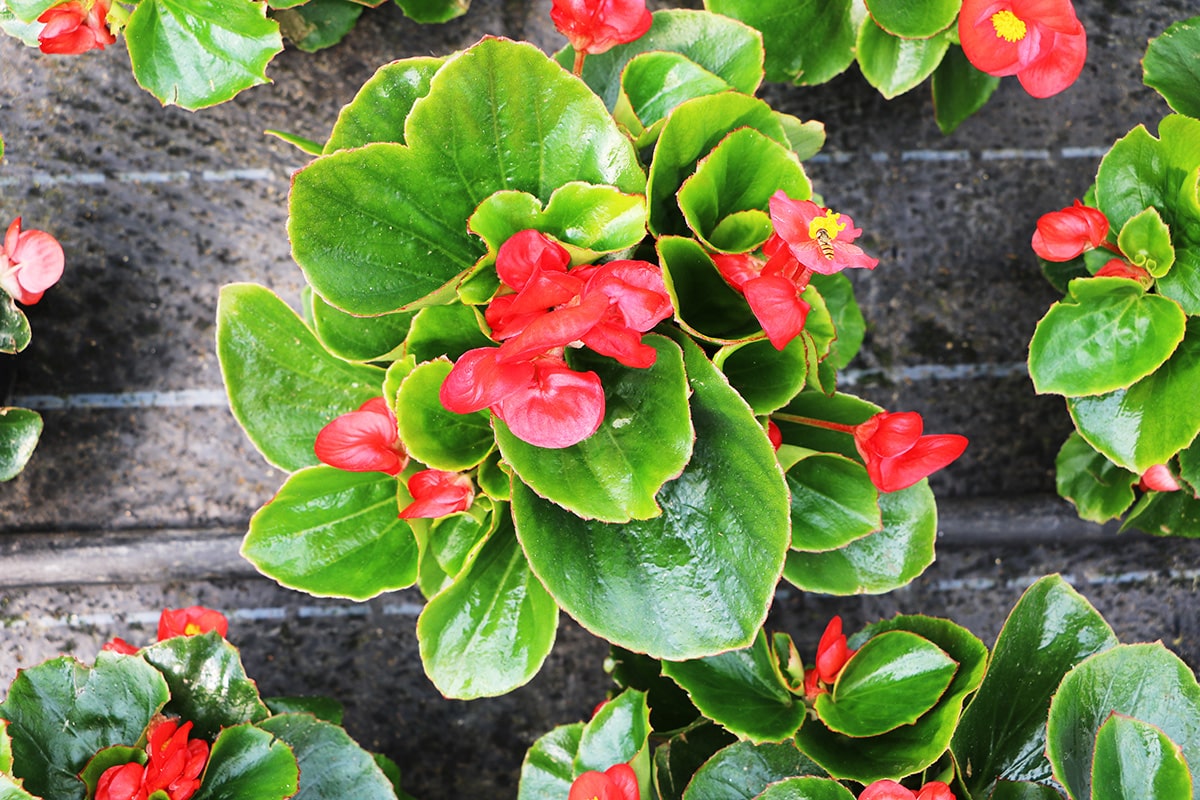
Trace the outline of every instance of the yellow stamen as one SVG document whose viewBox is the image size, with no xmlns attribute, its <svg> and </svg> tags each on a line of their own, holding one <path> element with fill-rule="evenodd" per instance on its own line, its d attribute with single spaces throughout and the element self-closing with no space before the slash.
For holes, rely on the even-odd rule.
<svg viewBox="0 0 1200 800">
<path fill-rule="evenodd" d="M 818 238 L 818 233 L 823 231 L 831 240 L 836 239 L 839 232 L 846 228 L 846 223 L 839 223 L 840 214 L 827 209 L 824 216 L 814 218 L 809 224 L 809 238 L 814 240 Z"/>
<path fill-rule="evenodd" d="M 997 36 L 1009 42 L 1016 42 L 1024 39 L 1027 31 L 1026 23 L 1018 17 L 1010 10 L 1004 10 L 992 15 L 991 20 Z"/>
<path fill-rule="evenodd" d="M 188 636 L 197 635 L 203 633 L 202 627 L 195 623 L 186 623 L 184 630 L 184 635 Z"/>
</svg>

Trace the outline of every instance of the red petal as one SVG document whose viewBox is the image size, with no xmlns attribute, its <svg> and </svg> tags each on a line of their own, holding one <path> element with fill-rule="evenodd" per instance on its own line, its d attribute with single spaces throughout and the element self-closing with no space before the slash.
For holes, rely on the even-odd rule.
<svg viewBox="0 0 1200 800">
<path fill-rule="evenodd" d="M 604 418 L 605 400 L 599 377 L 593 372 L 582 373 L 571 370 L 562 362 L 538 360 L 536 378 L 526 387 L 506 397 L 493 409 L 509 427 L 514 435 L 528 443 L 545 448 L 564 448 L 578 443 L 595 433 Z"/>
<path fill-rule="evenodd" d="M 643 261 L 622 260 L 607 263 L 594 271 L 588 281 L 584 291 L 585 295 L 594 292 L 603 293 L 619 310 L 627 326 L 639 332 L 646 332 L 663 320 L 671 316 L 673 309 L 670 297 L 666 290 L 660 268 Z"/>
<path fill-rule="evenodd" d="M 1031 96 L 1038 98 L 1046 98 L 1065 90 L 1077 79 L 1086 60 L 1086 34 L 1081 25 L 1076 34 L 1053 32 L 1046 33 L 1054 38 L 1047 53 L 1016 73 L 1021 84 Z"/>
<path fill-rule="evenodd" d="M 762 268 L 762 261 L 748 254 L 713 254 L 712 259 L 722 277 L 734 288 L 740 291 L 748 280 L 758 277 Z"/>
<path fill-rule="evenodd" d="M 416 473 L 408 480 L 408 490 L 415 500 L 399 512 L 399 517 L 403 519 L 424 518 L 436 518 L 468 509 L 473 501 L 474 490 L 469 478 L 459 473 L 428 469 Z"/>
<path fill-rule="evenodd" d="M 917 412 L 881 412 L 856 427 L 854 435 L 856 446 L 865 461 L 869 456 L 887 458 L 898 456 L 909 450 L 919 439 L 923 430 L 923 420 Z"/>
<path fill-rule="evenodd" d="M 340 415 L 325 426 L 318 434 L 314 443 L 314 453 L 322 463 L 344 470 L 357 472 L 378 471 L 396 476 L 407 465 L 408 457 L 399 441 L 396 421 L 382 398 L 376 398 L 365 403 L 362 410 Z"/>
<path fill-rule="evenodd" d="M 808 303 L 799 297 L 794 283 L 781 276 L 765 276 L 748 281 L 743 287 L 747 301 L 771 343 L 778 350 L 784 349 L 802 330 L 810 307 Z"/>
<path fill-rule="evenodd" d="M 494 405 L 504 397 L 526 385 L 534 378 L 534 367 L 528 362 L 501 364 L 497 362 L 498 348 L 480 348 L 466 352 L 460 357 L 443 383 L 438 395 L 444 407 L 453 412 L 461 414 L 472 413 Z"/>
<path fill-rule="evenodd" d="M 581 338 L 585 345 L 598 353 L 615 359 L 627 367 L 643 369 L 648 368 L 656 362 L 657 352 L 653 347 L 642 343 L 642 334 L 623 325 L 618 314 L 615 322 L 600 322 Z"/>
<path fill-rule="evenodd" d="M 497 252 L 496 267 L 498 275 L 504 284 L 518 291 L 524 288 L 530 277 L 540 271 L 550 271 L 565 272 L 570 262 L 570 256 L 563 247 L 536 230 L 525 230 L 515 234 L 506 241 Z"/>
<path fill-rule="evenodd" d="M 223 637 L 227 635 L 228 621 L 220 612 L 201 606 L 192 606 L 179 609 L 163 609 L 160 618 L 157 635 L 159 641 L 176 636 L 204 633 L 215 630 Z"/>
<path fill-rule="evenodd" d="M 974 67 L 993 76 L 1014 75 L 1022 63 L 1020 42 L 1009 42 L 997 35 L 992 18 L 998 12 L 1011 9 L 1011 3 L 992 0 L 964 0 L 959 16 L 958 31 L 964 54 Z M 1029 21 L 1022 19 L 1027 25 L 1027 39 L 1030 31 Z"/>
<path fill-rule="evenodd" d="M 530 322 L 520 334 L 509 339 L 500 347 L 496 359 L 500 365 L 526 360 L 543 354 L 550 350 L 568 345 L 579 340 L 601 320 L 609 307 L 610 300 L 601 293 L 583 297 L 579 305 L 563 307 L 546 313 Z"/>
<path fill-rule="evenodd" d="M 104 771 L 98 781 L 95 800 L 144 800 L 146 794 L 142 789 L 142 779 L 145 769 L 134 761 L 126 764 L 111 767 Z"/>
<path fill-rule="evenodd" d="M 1145 490 L 1161 491 L 1165 492 L 1178 491 L 1182 488 L 1165 464 L 1151 466 L 1140 478 L 1140 486 Z"/>
<path fill-rule="evenodd" d="M 895 781 L 887 780 L 879 780 L 866 787 L 860 795 L 858 800 L 916 800 L 916 795 L 911 791 Z"/>
<path fill-rule="evenodd" d="M 924 785 L 917 796 L 916 800 L 956 800 L 955 796 L 950 788 L 946 783 L 939 781 L 932 781 Z"/>
<path fill-rule="evenodd" d="M 611 788 L 616 792 L 615 797 L 619 800 L 641 800 L 636 772 L 626 762 L 612 766 L 604 772 L 609 779 Z"/>
<path fill-rule="evenodd" d="M 611 782 L 607 774 L 596 771 L 587 771 L 578 776 L 572 783 L 567 800 L 618 800 L 609 791 Z"/>
<path fill-rule="evenodd" d="M 968 440 L 964 436 L 953 434 L 922 436 L 910 450 L 900 456 L 883 460 L 878 469 L 878 480 L 872 479 L 878 489 L 885 492 L 892 492 L 907 488 L 927 476 L 946 466 L 960 456 L 968 444 Z M 870 464 L 867 471 L 871 475 Z"/>
<path fill-rule="evenodd" d="M 111 652 L 127 655 L 132 655 L 137 653 L 139 649 L 131 645 L 119 637 L 115 637 L 102 646 L 101 650 Z"/>
</svg>

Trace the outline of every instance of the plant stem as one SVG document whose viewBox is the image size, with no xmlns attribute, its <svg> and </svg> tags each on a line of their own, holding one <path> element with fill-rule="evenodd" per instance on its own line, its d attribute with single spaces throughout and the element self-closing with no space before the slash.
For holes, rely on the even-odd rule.
<svg viewBox="0 0 1200 800">
<path fill-rule="evenodd" d="M 582 73 L 584 62 L 586 58 L 586 52 L 582 51 L 576 51 L 573 68 L 573 74 L 578 77 L 582 77 Z"/>
<path fill-rule="evenodd" d="M 777 421 L 807 425 L 845 433 L 853 435 L 857 426 L 844 424 L 786 413 L 774 413 L 770 417 Z"/>
</svg>

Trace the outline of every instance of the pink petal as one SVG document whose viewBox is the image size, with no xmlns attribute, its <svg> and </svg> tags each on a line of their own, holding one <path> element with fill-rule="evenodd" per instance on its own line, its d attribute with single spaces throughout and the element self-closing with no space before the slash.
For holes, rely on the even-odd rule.
<svg viewBox="0 0 1200 800">
<path fill-rule="evenodd" d="M 879 780 L 866 787 L 859 796 L 859 800 L 915 800 L 916 796 L 913 792 L 895 781 L 887 780 Z"/>
<path fill-rule="evenodd" d="M 502 364 L 497 363 L 498 348 L 479 348 L 464 353 L 457 361 L 440 388 L 439 397 L 444 407 L 455 413 L 464 414 L 476 412 L 489 407 L 500 401 L 503 397 L 521 388 L 534 379 L 534 369 L 531 363 L 525 362 Z"/>
<path fill-rule="evenodd" d="M 613 302 L 622 315 L 627 326 L 637 331 L 645 332 L 673 314 L 672 302 L 664 284 L 661 268 L 643 261 L 621 260 L 604 264 L 593 272 L 584 289 L 585 295 L 594 292 L 602 293 Z"/>
<path fill-rule="evenodd" d="M 811 305 L 799 297 L 794 283 L 780 276 L 765 276 L 748 281 L 743 287 L 748 304 L 773 346 L 778 350 L 783 350 L 802 330 Z"/>
<path fill-rule="evenodd" d="M 564 362 L 540 358 L 536 363 L 536 378 L 527 386 L 504 398 L 492 408 L 517 437 L 536 446 L 550 448 L 564 448 L 578 443 L 595 433 L 604 418 L 605 402 L 603 390 L 599 377 L 593 372 L 582 373 L 571 370 Z"/>
<path fill-rule="evenodd" d="M 409 480 L 407 486 L 414 501 L 400 511 L 399 517 L 403 519 L 428 518 L 436 518 L 468 509 L 473 501 L 474 491 L 469 478 L 459 473 L 428 469 L 415 473 Z"/>
<path fill-rule="evenodd" d="M 563 247 L 536 230 L 525 230 L 515 234 L 506 241 L 497 252 L 496 265 L 497 273 L 504 284 L 517 291 L 523 288 L 530 277 L 538 271 L 552 271 L 565 272 L 569 266 L 570 256 Z"/>
<path fill-rule="evenodd" d="M 377 471 L 396 476 L 407 465 L 408 457 L 399 441 L 396 420 L 381 397 L 364 404 L 364 409 L 341 415 L 330 422 L 319 432 L 314 443 L 314 452 L 322 463 L 344 470 L 358 472 Z"/>
<path fill-rule="evenodd" d="M 642 344 L 642 334 L 624 325 L 617 313 L 615 322 L 600 322 L 581 338 L 585 345 L 598 353 L 615 359 L 626 366 L 642 369 L 651 367 L 656 362 L 657 352 L 651 345 Z"/>
<path fill-rule="evenodd" d="M 58 281 L 63 274 L 65 257 L 62 247 L 54 237 L 42 231 L 31 230 L 20 233 L 16 238 L 16 246 L 8 251 L 10 261 L 17 264 L 16 277 L 25 292 L 40 295 Z"/>
<path fill-rule="evenodd" d="M 1087 55 L 1086 34 L 1081 26 L 1077 34 L 1061 33 L 1053 33 L 1052 47 L 1046 55 L 1033 62 L 1017 73 L 1018 78 L 1021 84 L 1031 96 L 1038 98 L 1046 98 L 1065 90 L 1077 79 L 1083 68 Z"/>
<path fill-rule="evenodd" d="M 712 259 L 722 277 L 734 288 L 740 291 L 746 282 L 758 276 L 762 268 L 762 262 L 749 254 L 713 254 Z"/>
<path fill-rule="evenodd" d="M 601 294 L 594 294 L 582 299 L 579 305 L 562 307 L 544 314 L 530 321 L 518 335 L 507 340 L 499 349 L 497 360 L 501 365 L 529 359 L 580 340 L 602 319 L 609 306 L 609 299 Z"/>
</svg>

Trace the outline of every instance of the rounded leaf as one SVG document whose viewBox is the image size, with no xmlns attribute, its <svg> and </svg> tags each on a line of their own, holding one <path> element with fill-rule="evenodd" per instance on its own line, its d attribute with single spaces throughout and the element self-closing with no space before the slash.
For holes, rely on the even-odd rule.
<svg viewBox="0 0 1200 800">
<path fill-rule="evenodd" d="M 267 731 L 247 723 L 221 730 L 212 745 L 200 788 L 192 795 L 192 800 L 238 800 L 251 797 L 257 800 L 286 800 L 297 793 L 299 772 L 296 758 L 289 746 Z"/>
<path fill-rule="evenodd" d="M 827 82 L 847 69 L 853 61 L 857 29 L 852 16 L 853 0 L 835 0 L 831 2 L 798 4 L 789 0 L 706 0 L 705 7 L 710 11 L 740 20 L 761 32 L 766 52 L 765 68 L 767 80 L 778 82 L 793 82 L 804 85 L 815 85 Z"/>
<path fill-rule="evenodd" d="M 1072 432 L 1056 456 L 1056 485 L 1059 495 L 1073 503 L 1081 519 L 1102 523 L 1120 516 L 1134 503 L 1133 485 L 1138 481 L 1138 475 L 1115 465 L 1090 445 L 1076 432 Z"/>
<path fill-rule="evenodd" d="M 43 418 L 36 412 L 28 409 L 9 407 L 0 407 L 0 482 L 11 480 L 21 472 L 32 456 L 43 429 Z"/>
<path fill-rule="evenodd" d="M 905 38 L 928 38 L 948 28 L 956 19 L 962 4 L 960 0 L 925 0 L 919 3 L 914 3 L 907 0 L 866 0 L 866 6 L 874 22 L 881 28 L 895 36 Z"/>
<path fill-rule="evenodd" d="M 854 800 L 854 795 L 838 782 L 831 779 L 818 777 L 792 777 L 770 785 L 762 793 L 757 796 L 756 800 Z"/>
<path fill-rule="evenodd" d="M 492 449 L 494 441 L 489 414 L 485 411 L 468 414 L 457 414 L 445 409 L 439 398 L 440 387 L 453 366 L 449 361 L 441 360 L 418 365 L 401 384 L 395 410 L 401 439 L 412 457 L 431 468 L 455 472 L 466 471 L 478 465 Z"/>
<path fill-rule="evenodd" d="M 1193 779 L 1180 747 L 1155 726 L 1115 712 L 1098 730 L 1091 784 L 1102 788 L 1105 800 L 1167 800 L 1193 797 Z"/>
<path fill-rule="evenodd" d="M 583 722 L 558 727 L 536 740 L 527 752 L 522 765 L 517 800 L 541 800 L 552 797 L 567 797 L 575 775 L 574 764 L 584 726 Z"/>
<path fill-rule="evenodd" d="M 793 742 L 778 744 L 757 744 L 747 741 L 741 741 L 723 748 L 698 769 L 683 795 L 683 800 L 707 800 L 718 797 L 724 800 L 751 800 L 776 782 L 798 776 L 826 776 L 825 772 L 796 748 Z"/>
<path fill-rule="evenodd" d="M 787 470 L 787 478 L 791 497 L 792 549 L 809 552 L 822 552 L 835 550 L 883 528 L 879 491 L 875 488 L 861 463 L 837 454 L 813 453 L 801 459 Z"/>
<path fill-rule="evenodd" d="M 1158 91 L 1175 111 L 1195 118 L 1200 116 L 1200 67 L 1194 55 L 1200 51 L 1200 16 L 1173 23 L 1162 35 L 1151 40 L 1143 60 L 1144 74 L 1144 83 Z"/>
<path fill-rule="evenodd" d="M 359 800 L 395 800 L 396 795 L 389 780 L 370 754 L 355 742 L 341 726 L 317 719 L 308 713 L 287 713 L 274 716 L 259 723 L 258 727 L 272 734 L 292 749 L 300 772 L 300 790 L 295 800 L 338 800 L 349 797 Z"/>
<path fill-rule="evenodd" d="M 864 22 L 858 36 L 857 47 L 857 56 L 864 78 L 886 98 L 891 99 L 916 87 L 934 72 L 947 52 L 950 44 L 949 32 L 934 35 L 930 38 L 916 39 L 907 39 L 896 37 L 869 20 Z M 907 5 L 911 7 L 924 7 L 925 3 Z"/>
<path fill-rule="evenodd" d="M 413 104 L 427 93 L 433 76 L 446 59 L 427 57 L 413 57 L 382 66 L 359 90 L 354 99 L 341 110 L 324 148 L 326 154 L 375 142 L 389 142 L 404 143 L 404 125 Z"/>
</svg>

